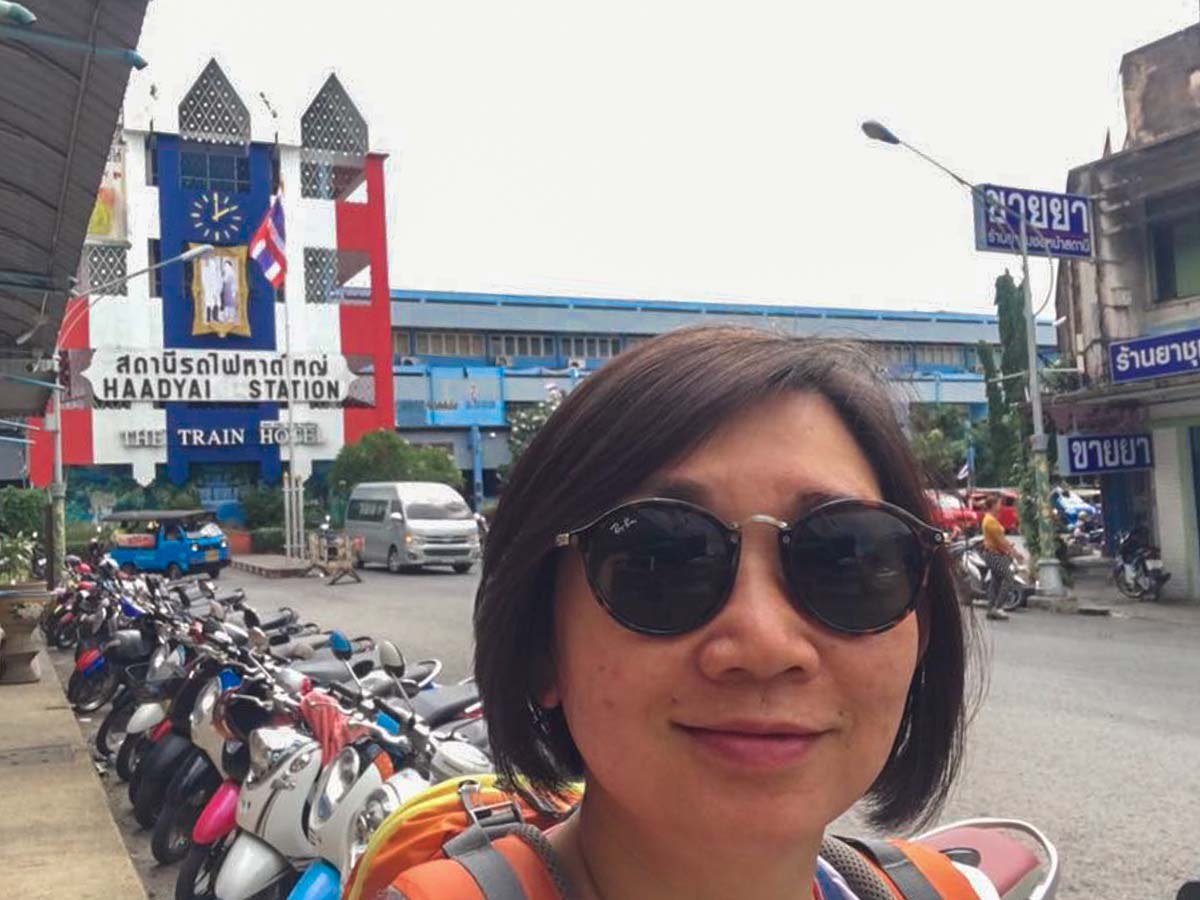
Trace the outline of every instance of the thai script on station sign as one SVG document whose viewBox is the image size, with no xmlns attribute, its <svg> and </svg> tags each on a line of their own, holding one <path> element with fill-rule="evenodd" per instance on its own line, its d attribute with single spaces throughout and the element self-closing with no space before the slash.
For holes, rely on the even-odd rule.
<svg viewBox="0 0 1200 900">
<path fill-rule="evenodd" d="M 100 401 L 185 402 L 245 402 L 284 401 L 340 403 L 348 397 L 351 384 L 356 377 L 341 354 L 307 354 L 293 356 L 290 368 L 285 358 L 270 351 L 226 352 L 191 350 L 130 351 L 102 348 L 96 350 L 83 374 L 91 384 L 95 398 Z"/>
</svg>

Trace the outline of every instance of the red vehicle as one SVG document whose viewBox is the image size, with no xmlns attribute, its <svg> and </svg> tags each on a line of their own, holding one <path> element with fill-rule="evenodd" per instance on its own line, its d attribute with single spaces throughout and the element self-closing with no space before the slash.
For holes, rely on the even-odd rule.
<svg viewBox="0 0 1200 900">
<path fill-rule="evenodd" d="M 1018 491 L 1009 488 L 993 489 L 975 489 L 968 495 L 968 502 L 972 509 L 976 511 L 980 523 L 986 511 L 986 501 L 988 497 L 998 495 L 1001 500 L 993 513 L 1007 533 L 1018 533 L 1020 526 L 1018 503 L 1020 495 Z"/>
<path fill-rule="evenodd" d="M 976 531 L 979 526 L 980 516 L 957 495 L 947 491 L 927 490 L 926 494 L 931 506 L 931 523 L 947 532 L 959 531 L 969 533 Z"/>
</svg>

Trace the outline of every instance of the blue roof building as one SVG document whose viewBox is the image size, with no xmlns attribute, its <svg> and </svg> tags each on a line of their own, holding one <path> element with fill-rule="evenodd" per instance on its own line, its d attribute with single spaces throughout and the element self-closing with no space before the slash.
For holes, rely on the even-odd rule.
<svg viewBox="0 0 1200 900">
<path fill-rule="evenodd" d="M 506 435 L 509 415 L 520 406 L 544 401 L 552 388 L 569 392 L 581 379 L 624 350 L 655 335 L 683 327 L 710 324 L 734 324 L 766 328 L 798 336 L 824 336 L 857 340 L 872 345 L 896 381 L 900 397 L 908 401 L 965 405 L 976 417 L 986 412 L 986 393 L 976 349 L 980 341 L 999 344 L 997 316 L 982 314 L 498 294 L 405 290 L 392 290 L 391 295 L 397 430 L 413 443 L 446 447 L 464 470 L 474 470 L 477 497 L 496 494 L 496 470 L 510 461 Z M 1052 323 L 1039 322 L 1037 343 L 1044 353 L 1054 353 L 1056 342 Z"/>
</svg>

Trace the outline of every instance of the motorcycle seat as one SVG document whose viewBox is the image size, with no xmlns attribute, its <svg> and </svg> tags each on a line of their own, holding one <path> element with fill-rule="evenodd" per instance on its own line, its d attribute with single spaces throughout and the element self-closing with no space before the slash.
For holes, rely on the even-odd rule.
<svg viewBox="0 0 1200 900">
<path fill-rule="evenodd" d="M 1001 897 L 1026 896 L 1021 891 L 1041 878 L 1041 861 L 1029 846 L 998 830 L 965 826 L 940 833 L 922 841 L 943 852 L 958 848 L 968 848 L 978 853 L 980 861 L 977 867 L 992 881 Z"/>
<path fill-rule="evenodd" d="M 329 655 L 292 663 L 291 668 L 310 678 L 314 682 L 318 684 L 343 683 L 352 683 L 353 679 L 346 663 L 333 656 Z M 368 652 L 351 658 L 350 665 L 357 668 L 362 661 L 372 661 L 372 656 Z"/>
<path fill-rule="evenodd" d="M 412 710 L 432 728 L 436 728 L 462 716 L 467 709 L 479 702 L 478 686 L 473 681 L 467 683 L 440 687 L 420 692 L 410 700 Z"/>
<path fill-rule="evenodd" d="M 278 610 L 259 614 L 259 626 L 263 631 L 268 632 L 293 624 L 299 617 L 297 612 L 289 607 L 284 607 Z"/>
</svg>

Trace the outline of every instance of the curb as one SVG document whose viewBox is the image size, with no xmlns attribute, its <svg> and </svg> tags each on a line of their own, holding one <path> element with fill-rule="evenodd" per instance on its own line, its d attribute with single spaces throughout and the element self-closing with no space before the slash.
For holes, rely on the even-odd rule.
<svg viewBox="0 0 1200 900">
<path fill-rule="evenodd" d="M 302 577 L 309 568 L 306 563 L 299 563 L 293 566 L 281 567 L 265 566 L 240 560 L 233 558 L 231 562 L 231 567 L 240 571 L 266 578 L 279 578 Z"/>
</svg>

